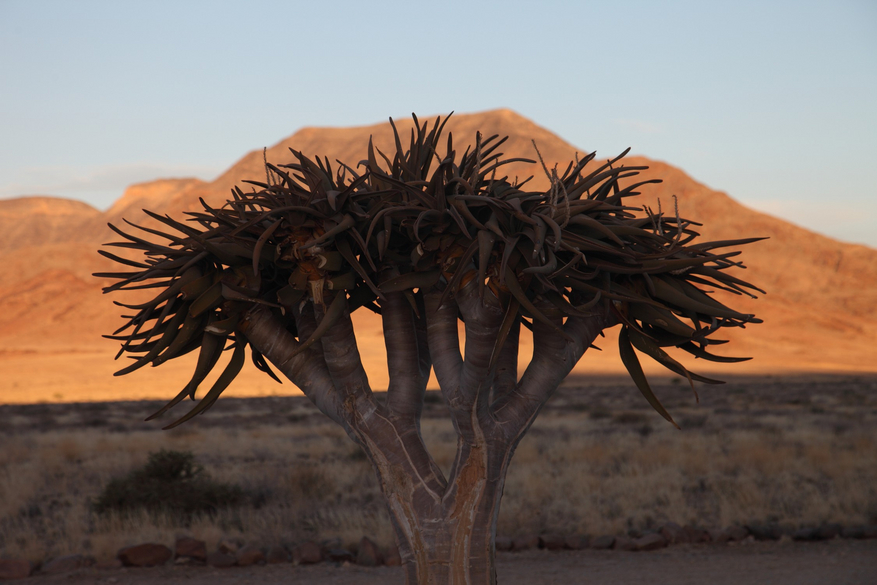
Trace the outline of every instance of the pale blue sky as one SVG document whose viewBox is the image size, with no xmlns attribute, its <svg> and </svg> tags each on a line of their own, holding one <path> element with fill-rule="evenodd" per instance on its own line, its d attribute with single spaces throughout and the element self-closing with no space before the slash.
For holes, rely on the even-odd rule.
<svg viewBox="0 0 877 585">
<path fill-rule="evenodd" d="M 609 156 L 631 145 L 633 151 L 681 167 L 696 179 L 745 203 L 842 240 L 877 245 L 877 2 L 870 0 L 822 2 L 428 2 L 89 2 L 0 0 L 0 197 L 47 194 L 78 198 L 105 209 L 130 183 L 168 176 L 215 177 L 249 150 L 273 144 L 304 126 L 341 126 L 369 124 L 417 112 L 420 116 L 510 107 L 579 147 Z"/>
</svg>

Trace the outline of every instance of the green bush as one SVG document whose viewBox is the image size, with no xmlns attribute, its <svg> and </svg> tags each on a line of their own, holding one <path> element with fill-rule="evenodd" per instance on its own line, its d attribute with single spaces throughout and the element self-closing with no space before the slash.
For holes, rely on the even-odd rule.
<svg viewBox="0 0 877 585">
<path fill-rule="evenodd" d="M 244 503 L 245 495 L 241 487 L 216 482 L 205 473 L 202 466 L 195 463 L 193 453 L 162 450 L 157 453 L 151 453 L 145 466 L 130 473 L 124 477 L 111 480 L 93 503 L 93 509 L 99 514 L 105 514 L 112 511 L 124 513 L 141 510 L 153 513 L 167 513 L 186 519 L 201 514 L 211 514 L 222 508 L 237 506 Z"/>
</svg>

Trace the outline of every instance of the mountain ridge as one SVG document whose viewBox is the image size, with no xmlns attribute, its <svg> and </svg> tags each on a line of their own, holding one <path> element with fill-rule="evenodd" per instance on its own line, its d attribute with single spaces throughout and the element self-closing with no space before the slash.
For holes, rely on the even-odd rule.
<svg viewBox="0 0 877 585">
<path fill-rule="evenodd" d="M 861 245 L 843 243 L 742 205 L 727 194 L 709 188 L 669 163 L 630 155 L 621 161 L 627 166 L 649 166 L 638 179 L 661 178 L 663 183 L 645 186 L 632 203 L 657 209 L 659 197 L 664 212 L 673 213 L 674 201 L 678 201 L 680 215 L 702 223 L 703 241 L 765 235 L 771 239 L 742 247 L 742 260 L 749 268 L 738 275 L 769 292 L 757 300 L 734 298 L 734 306 L 765 319 L 765 324 L 734 333 L 730 353 L 755 355 L 757 359 L 726 371 L 784 370 L 877 370 L 877 250 Z M 19 244 L 0 245 L 0 315 L 0 374 L 18 375 L 6 356 L 14 348 L 30 348 L 43 356 L 59 356 L 72 347 L 94 350 L 95 375 L 106 376 L 88 383 L 109 393 L 128 391 L 141 380 L 160 385 L 179 368 L 161 368 L 134 381 L 108 378 L 116 345 L 99 338 L 119 326 L 119 310 L 108 296 L 99 294 L 102 282 L 89 274 L 119 268 L 95 252 L 100 244 L 118 239 L 105 225 L 108 220 L 127 230 L 121 219 L 148 226 L 157 224 L 140 210 L 141 206 L 179 218 L 180 212 L 200 209 L 199 197 L 212 206 L 223 205 L 235 184 L 248 191 L 243 179 L 264 180 L 263 152 L 254 148 L 212 181 L 193 179 L 161 179 L 130 186 L 106 213 L 71 202 L 79 212 L 53 217 L 28 212 L 27 204 L 5 204 L 7 212 L 18 205 L 19 216 L 3 215 L 4 202 L 0 200 L 0 224 L 15 227 Z M 493 134 L 510 136 L 501 149 L 507 155 L 537 159 L 531 140 L 535 140 L 547 166 L 562 172 L 580 150 L 534 122 L 507 109 L 471 114 L 456 114 L 448 120 L 445 133 L 452 133 L 458 156 L 473 140 L 478 129 L 485 139 Z M 312 156 L 327 156 L 334 169 L 338 158 L 353 167 L 364 157 L 369 138 L 386 153 L 394 147 L 391 124 L 384 123 L 346 128 L 305 127 L 264 150 L 269 163 L 284 164 L 294 161 L 290 147 Z M 368 342 L 359 346 L 375 364 L 369 374 L 387 366 L 380 363 L 383 340 L 372 342 L 377 321 L 356 313 Z M 511 178 L 533 176 L 533 188 L 549 184 L 540 163 L 518 163 L 501 167 Z M 580 367 L 622 371 L 613 349 L 585 357 Z M 414 123 L 410 118 L 395 120 L 404 144 Z M 240 384 L 268 392 L 255 375 L 247 374 Z M 48 203 L 68 200 L 50 197 Z"/>
</svg>

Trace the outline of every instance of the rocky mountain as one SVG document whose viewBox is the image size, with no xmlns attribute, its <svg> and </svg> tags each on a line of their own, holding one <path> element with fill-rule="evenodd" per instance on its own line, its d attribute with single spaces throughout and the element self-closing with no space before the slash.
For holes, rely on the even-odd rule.
<svg viewBox="0 0 877 585">
<path fill-rule="evenodd" d="M 122 219 L 153 226 L 141 208 L 179 216 L 182 211 L 200 209 L 199 197 L 216 207 L 223 204 L 236 184 L 249 191 L 244 179 L 265 180 L 263 156 L 276 165 L 294 161 L 290 148 L 326 158 L 335 168 L 339 159 L 354 168 L 365 156 L 369 136 L 384 153 L 393 149 L 393 132 L 389 123 L 350 128 L 304 128 L 265 151 L 254 149 L 214 180 L 164 179 L 131 186 L 107 212 L 100 212 L 83 203 L 51 197 L 30 197 L 0 201 L 0 362 L 0 401 L 26 400 L 11 384 L 26 385 L 42 396 L 57 386 L 61 396 L 75 395 L 95 399 L 108 396 L 165 396 L 187 379 L 185 363 L 119 379 L 110 378 L 115 345 L 99 338 L 119 324 L 119 310 L 100 292 L 101 282 L 89 275 L 113 265 L 95 252 L 100 244 L 115 239 L 105 222 L 122 225 Z M 735 334 L 728 353 L 754 356 L 756 360 L 735 366 L 731 371 L 874 371 L 877 367 L 877 249 L 842 243 L 741 205 L 726 194 L 712 190 L 669 164 L 633 156 L 624 159 L 624 165 L 648 165 L 644 178 L 661 178 L 662 184 L 645 186 L 637 203 L 675 213 L 703 224 L 700 230 L 706 239 L 729 239 L 747 236 L 768 236 L 768 240 L 743 247 L 742 261 L 749 267 L 739 275 L 769 292 L 759 300 L 741 299 L 742 308 L 765 318 L 765 323 Z M 459 154 L 475 141 L 475 133 L 510 137 L 501 149 L 508 156 L 535 158 L 534 139 L 547 166 L 563 171 L 571 160 L 586 153 L 513 111 L 502 109 L 482 113 L 452 115 L 445 128 Z M 376 341 L 362 344 L 377 389 L 386 378 L 381 362 L 382 346 L 376 321 L 364 314 L 358 324 L 360 335 Z M 603 343 L 608 351 L 586 356 L 578 370 L 622 371 L 611 338 Z M 534 176 L 531 186 L 548 184 L 541 164 L 515 163 L 502 168 L 511 178 Z M 271 389 L 251 372 L 236 385 L 239 392 L 269 393 Z M 58 376 L 58 370 L 36 364 L 64 364 L 81 373 L 82 381 Z M 414 124 L 407 118 L 395 121 L 404 143 Z M 714 363 L 691 364 L 691 368 L 716 371 Z M 599 153 L 602 160 L 618 153 Z"/>
</svg>

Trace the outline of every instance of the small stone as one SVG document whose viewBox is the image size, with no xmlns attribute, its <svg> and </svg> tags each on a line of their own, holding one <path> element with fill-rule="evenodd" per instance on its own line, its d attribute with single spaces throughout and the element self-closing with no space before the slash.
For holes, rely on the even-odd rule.
<svg viewBox="0 0 877 585">
<path fill-rule="evenodd" d="M 611 549 L 614 546 L 616 538 L 610 535 L 603 535 L 591 540 L 590 546 L 592 549 L 603 550 Z"/>
<path fill-rule="evenodd" d="M 853 539 L 863 539 L 865 534 L 865 527 L 862 525 L 858 525 L 854 526 L 844 527 L 841 532 L 841 536 L 844 538 Z"/>
<path fill-rule="evenodd" d="M 583 550 L 588 548 L 590 543 L 588 536 L 577 535 L 575 536 L 569 536 L 564 539 L 564 547 L 569 550 Z"/>
<path fill-rule="evenodd" d="M 512 551 L 519 551 L 533 549 L 539 547 L 539 537 L 536 535 L 527 535 L 514 538 L 512 547 Z"/>
<path fill-rule="evenodd" d="M 552 551 L 562 550 L 565 545 L 565 537 L 558 534 L 547 534 L 539 537 L 539 548 L 543 548 Z"/>
<path fill-rule="evenodd" d="M 217 551 L 207 555 L 206 562 L 208 565 L 216 568 L 229 568 L 235 566 L 237 562 L 236 557 L 221 551 Z"/>
<path fill-rule="evenodd" d="M 816 534 L 816 529 L 812 528 L 802 528 L 794 531 L 791 536 L 794 540 L 799 541 L 808 541 L 815 540 Z"/>
<path fill-rule="evenodd" d="M 356 561 L 357 565 L 374 567 L 381 565 L 383 560 L 381 552 L 379 548 L 372 540 L 367 537 L 363 536 L 359 543 Z"/>
<path fill-rule="evenodd" d="M 311 541 L 307 541 L 298 545 L 292 549 L 292 558 L 294 564 L 314 564 L 322 561 L 322 548 L 316 543 Z"/>
<path fill-rule="evenodd" d="M 612 547 L 614 549 L 612 550 L 630 551 L 636 550 L 636 543 L 633 539 L 626 536 L 620 536 L 615 538 L 615 541 Z"/>
<path fill-rule="evenodd" d="M 290 558 L 289 552 L 282 546 L 272 546 L 268 551 L 266 555 L 266 560 L 268 564 L 276 564 L 289 562 Z"/>
<path fill-rule="evenodd" d="M 823 524 L 816 531 L 815 538 L 818 540 L 830 540 L 839 536 L 842 530 L 842 526 L 838 524 Z"/>
<path fill-rule="evenodd" d="M 679 525 L 673 522 L 668 522 L 661 527 L 659 531 L 660 535 L 670 544 L 678 544 L 690 542 L 690 538 L 687 532 Z"/>
<path fill-rule="evenodd" d="M 762 525 L 755 524 L 751 525 L 747 525 L 747 528 L 750 533 L 756 540 L 763 541 L 774 541 L 779 539 L 783 533 L 782 528 L 776 524 Z"/>
<path fill-rule="evenodd" d="M 701 528 L 689 525 L 685 525 L 683 529 L 688 537 L 690 543 L 705 543 L 711 541 L 711 537 L 709 532 Z"/>
<path fill-rule="evenodd" d="M 235 541 L 230 539 L 224 539 L 219 542 L 218 547 L 218 551 L 229 555 L 235 555 L 241 547 L 241 543 Z"/>
<path fill-rule="evenodd" d="M 236 561 L 238 566 L 249 566 L 257 564 L 265 564 L 266 558 L 262 550 L 253 546 L 247 546 L 238 551 L 236 555 Z"/>
<path fill-rule="evenodd" d="M 513 547 L 513 539 L 509 537 L 496 537 L 495 542 L 495 547 L 497 551 L 511 551 Z"/>
<path fill-rule="evenodd" d="M 635 540 L 635 550 L 640 551 L 647 551 L 656 550 L 668 546 L 668 542 L 666 538 L 660 534 L 656 533 L 645 535 Z"/>
<path fill-rule="evenodd" d="M 27 578 L 33 573 L 33 567 L 29 561 L 17 559 L 0 559 L 0 580 L 10 580 Z"/>
<path fill-rule="evenodd" d="M 86 566 L 90 566 L 94 564 L 94 559 L 80 555 L 66 555 L 68 556 L 57 557 L 44 564 L 41 568 L 41 572 L 45 574 L 56 574 L 70 572 Z"/>
<path fill-rule="evenodd" d="M 356 557 L 351 551 L 343 548 L 331 548 L 325 553 L 326 558 L 334 562 L 342 563 L 346 562 L 351 563 L 355 561 Z"/>
<path fill-rule="evenodd" d="M 388 550 L 384 558 L 384 564 L 387 566 L 401 566 L 402 562 L 401 556 L 398 549 L 395 545 L 391 545 Z"/>
<path fill-rule="evenodd" d="M 739 526 L 732 526 L 721 531 L 717 540 L 719 542 L 741 542 L 749 535 L 749 531 L 745 527 Z"/>
<path fill-rule="evenodd" d="M 201 562 L 205 562 L 207 557 L 206 542 L 189 537 L 181 537 L 176 540 L 175 545 L 175 558 L 179 559 L 182 557 L 193 559 Z"/>
<path fill-rule="evenodd" d="M 147 543 L 124 548 L 118 551 L 117 557 L 126 566 L 145 567 L 163 565 L 172 558 L 173 554 L 170 548 L 160 544 L 152 543 Z"/>
</svg>

